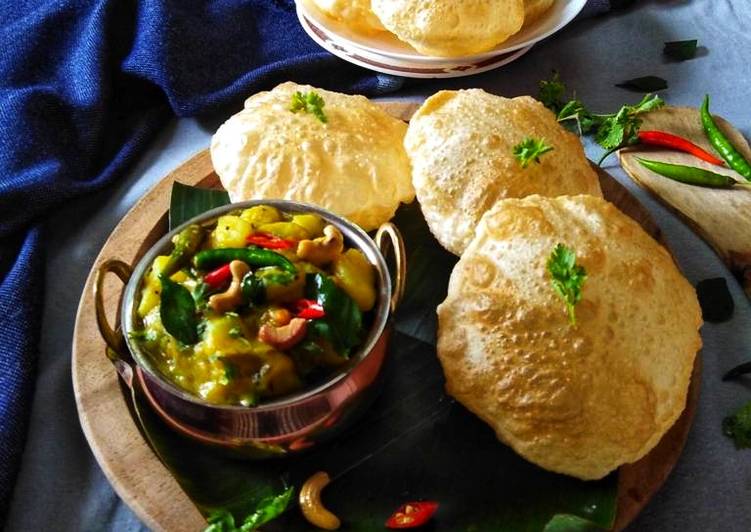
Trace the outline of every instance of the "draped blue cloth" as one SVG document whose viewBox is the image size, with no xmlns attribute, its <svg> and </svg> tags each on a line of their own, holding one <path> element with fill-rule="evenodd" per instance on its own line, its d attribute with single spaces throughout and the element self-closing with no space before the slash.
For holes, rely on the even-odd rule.
<svg viewBox="0 0 751 532">
<path fill-rule="evenodd" d="M 5 513 L 24 442 L 33 383 L 45 281 L 43 224 L 46 214 L 65 201 L 100 189 L 122 175 L 171 115 L 191 116 L 237 102 L 251 93 L 290 79 L 340 91 L 374 94 L 399 88 L 400 80 L 354 67 L 322 51 L 304 34 L 297 21 L 292 0 L 217 0 L 210 2 L 191 0 L 5 0 L 0 5 L 0 235 L 0 523 Z M 61 356 L 66 356 L 68 346 L 61 346 Z M 55 282 L 54 275 L 47 274 L 47 282 Z"/>
<path fill-rule="evenodd" d="M 398 89 L 403 81 L 354 67 L 321 50 L 301 31 L 292 0 L 75 0 L 5 0 L 0 2 L 0 295 L 0 526 L 4 517 L 24 443 L 42 315 L 41 301 L 45 282 L 55 283 L 54 272 L 44 272 L 44 216 L 66 201 L 102 188 L 125 173 L 172 114 L 183 117 L 207 113 L 234 103 L 253 92 L 290 80 L 342 91 L 373 95 Z M 589 15 L 608 9 L 608 0 L 590 0 Z M 61 346 L 61 356 L 66 356 L 68 346 Z"/>
</svg>

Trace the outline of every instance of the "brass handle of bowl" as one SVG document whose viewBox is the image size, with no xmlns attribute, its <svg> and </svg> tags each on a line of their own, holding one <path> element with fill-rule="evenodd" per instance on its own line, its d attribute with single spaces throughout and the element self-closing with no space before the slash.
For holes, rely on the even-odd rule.
<svg viewBox="0 0 751 532">
<path fill-rule="evenodd" d="M 102 263 L 98 268 L 96 272 L 93 291 L 97 324 L 101 335 L 107 344 L 107 348 L 106 352 L 109 359 L 114 363 L 121 360 L 125 347 L 124 339 L 119 329 L 113 330 L 107 320 L 104 305 L 103 287 L 105 278 L 108 273 L 112 272 L 126 285 L 133 273 L 131 266 L 124 262 L 116 259 L 111 259 Z"/>
<path fill-rule="evenodd" d="M 394 224 L 390 223 L 386 223 L 380 226 L 375 236 L 375 241 L 383 256 L 386 257 L 390 246 L 393 250 L 395 266 L 395 278 L 393 281 L 392 294 L 390 304 L 391 312 L 395 312 L 404 295 L 406 284 L 407 269 L 406 258 L 406 251 L 402 235 Z"/>
</svg>

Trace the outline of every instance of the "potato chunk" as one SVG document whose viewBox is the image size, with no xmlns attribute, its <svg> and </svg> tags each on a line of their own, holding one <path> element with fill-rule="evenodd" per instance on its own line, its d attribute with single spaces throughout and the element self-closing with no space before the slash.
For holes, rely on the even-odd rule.
<svg viewBox="0 0 751 532">
<path fill-rule="evenodd" d="M 247 245 L 246 240 L 253 232 L 253 227 L 249 222 L 238 216 L 227 215 L 219 218 L 215 230 L 211 232 L 210 242 L 211 248 L 241 248 Z"/>
<path fill-rule="evenodd" d="M 373 266 L 358 249 L 348 249 L 334 262 L 333 269 L 334 276 L 340 286 L 355 302 L 362 311 L 368 311 L 372 309 L 375 303 L 376 296 L 375 285 L 375 274 Z"/>
</svg>

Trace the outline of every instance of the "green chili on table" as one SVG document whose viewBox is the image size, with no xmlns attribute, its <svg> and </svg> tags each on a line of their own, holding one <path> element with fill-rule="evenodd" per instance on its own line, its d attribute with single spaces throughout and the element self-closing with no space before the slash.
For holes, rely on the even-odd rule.
<svg viewBox="0 0 751 532">
<path fill-rule="evenodd" d="M 660 175 L 683 183 L 700 186 L 716 188 L 726 188 L 732 186 L 737 182 L 730 177 L 700 168 L 674 164 L 659 161 L 649 160 L 637 157 L 637 159 L 642 166 Z"/>
<path fill-rule="evenodd" d="M 246 248 L 225 248 L 204 250 L 195 255 L 193 259 L 194 267 L 204 270 L 220 265 L 228 263 L 234 260 L 239 260 L 253 267 L 259 267 L 276 266 L 288 273 L 296 275 L 297 269 L 291 261 L 282 255 L 270 250 L 253 247 Z"/>
<path fill-rule="evenodd" d="M 712 145 L 726 162 L 728 166 L 737 172 L 747 180 L 751 181 L 751 165 L 719 128 L 709 110 L 709 95 L 706 94 L 700 110 L 703 128 L 709 140 Z"/>
</svg>

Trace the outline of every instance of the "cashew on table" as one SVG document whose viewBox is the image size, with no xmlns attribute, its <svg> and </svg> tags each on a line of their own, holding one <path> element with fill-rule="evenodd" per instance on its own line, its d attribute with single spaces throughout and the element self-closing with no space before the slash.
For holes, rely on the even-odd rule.
<svg viewBox="0 0 751 532">
<path fill-rule="evenodd" d="M 324 507 L 321 498 L 321 492 L 330 481 L 329 475 L 325 472 L 321 472 L 316 473 L 309 478 L 302 487 L 299 494 L 299 502 L 302 512 L 305 517 L 312 525 L 325 530 L 335 530 L 339 528 L 341 523 L 338 517 Z"/>
<path fill-rule="evenodd" d="M 250 271 L 250 267 L 244 261 L 234 260 L 229 265 L 232 276 L 232 280 L 230 285 L 227 290 L 223 293 L 212 295 L 209 300 L 209 307 L 218 312 L 225 312 L 233 310 L 244 302 L 241 287 L 242 278 Z"/>
</svg>

